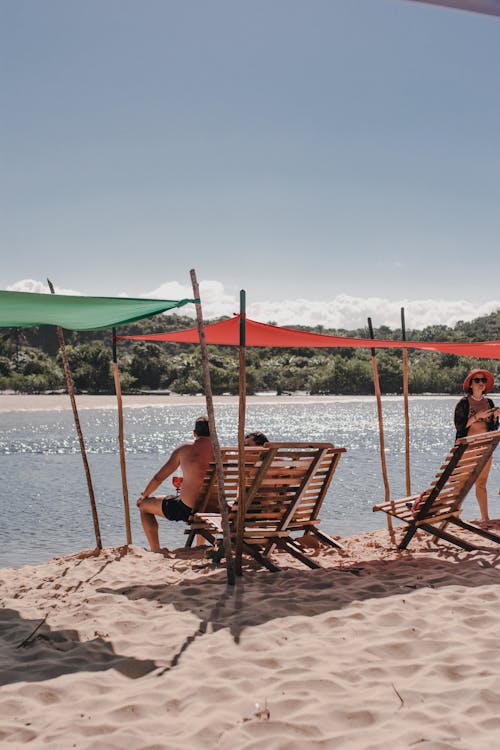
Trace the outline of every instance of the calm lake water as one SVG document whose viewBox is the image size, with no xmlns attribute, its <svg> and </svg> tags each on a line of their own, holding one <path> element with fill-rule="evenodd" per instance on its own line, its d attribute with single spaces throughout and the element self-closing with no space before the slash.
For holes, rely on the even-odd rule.
<svg viewBox="0 0 500 750">
<path fill-rule="evenodd" d="M 0 566 L 17 566 L 45 561 L 58 554 L 66 554 L 94 547 L 95 541 L 86 481 L 71 411 L 0 412 L 0 471 L 1 491 Z M 261 429 L 273 440 L 330 441 L 347 449 L 341 460 L 321 513 L 322 527 L 327 532 L 344 536 L 385 526 L 385 515 L 372 512 L 372 505 L 384 500 L 384 486 L 382 481 L 376 403 L 374 398 L 340 397 L 337 401 L 249 404 L 247 410 L 247 431 Z M 192 425 L 200 410 L 199 405 L 163 405 L 143 407 L 128 407 L 124 409 L 128 480 L 134 544 L 147 546 L 135 506 L 135 499 L 175 446 L 192 438 Z M 125 543 L 122 489 L 117 440 L 118 431 L 116 409 L 86 409 L 79 412 L 87 449 L 104 547 Z M 453 412 L 457 397 L 421 397 L 410 398 L 411 477 L 413 491 L 421 491 L 428 485 L 454 441 Z M 391 498 L 405 496 L 404 418 L 402 397 L 385 397 L 383 401 L 384 432 Z M 237 405 L 216 404 L 216 421 L 221 445 L 236 445 L 237 425 Z M 490 516 L 500 517 L 500 452 L 496 453 L 489 481 Z M 184 525 L 160 521 L 160 539 L 164 546 L 177 547 L 184 545 Z M 465 517 L 478 517 L 473 491 L 465 502 Z M 166 494 L 173 491 L 168 479 L 163 486 Z"/>
</svg>

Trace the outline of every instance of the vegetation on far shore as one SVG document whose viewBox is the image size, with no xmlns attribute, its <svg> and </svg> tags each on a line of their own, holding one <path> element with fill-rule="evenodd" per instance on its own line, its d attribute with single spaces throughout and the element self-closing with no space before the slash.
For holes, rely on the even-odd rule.
<svg viewBox="0 0 500 750">
<path fill-rule="evenodd" d="M 360 395 L 373 393 L 373 376 L 370 350 L 350 348 L 320 349 L 299 348 L 293 349 L 255 347 L 247 349 L 247 392 L 251 394 L 262 391 L 290 392 L 305 391 L 314 394 L 335 394 Z M 160 344 L 136 341 L 119 341 L 118 350 L 122 391 L 127 394 L 150 390 L 165 390 L 179 394 L 203 393 L 200 347 L 187 344 Z M 4 329 L 0 337 L 0 389 L 24 393 L 42 393 L 65 389 L 65 380 L 55 327 Z M 76 390 L 93 394 L 114 392 L 112 368 L 112 335 L 110 330 L 85 332 L 65 331 L 66 350 Z M 427 393 L 460 394 L 465 374 L 473 367 L 484 367 L 494 373 L 497 384 L 500 380 L 500 361 L 409 350 L 409 391 L 414 394 Z M 420 330 L 407 331 L 407 340 L 468 342 L 498 340 L 500 336 L 500 310 L 470 322 L 459 321 L 454 327 L 436 325 Z M 236 347 L 208 346 L 213 394 L 238 394 L 238 356 Z M 376 350 L 381 392 L 398 394 L 402 392 L 402 351 L 398 349 Z M 134 335 L 193 327 L 193 319 L 184 316 L 158 316 L 121 327 L 119 335 Z M 334 335 L 369 338 L 367 331 L 302 327 L 294 326 L 301 330 Z M 401 340 L 401 331 L 383 326 L 375 330 L 375 338 Z"/>
</svg>

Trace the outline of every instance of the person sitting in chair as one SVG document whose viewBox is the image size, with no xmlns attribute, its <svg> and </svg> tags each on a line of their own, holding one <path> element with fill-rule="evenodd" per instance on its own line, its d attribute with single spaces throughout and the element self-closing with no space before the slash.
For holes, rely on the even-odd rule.
<svg viewBox="0 0 500 750">
<path fill-rule="evenodd" d="M 137 500 L 137 505 L 140 511 L 141 522 L 152 552 L 165 554 L 169 550 L 160 549 L 157 516 L 163 517 L 173 521 L 187 521 L 194 511 L 194 507 L 205 475 L 210 463 L 213 459 L 213 451 L 210 437 L 209 424 L 206 416 L 197 417 L 193 433 L 195 438 L 194 443 L 186 443 L 181 445 L 174 450 L 167 461 L 153 477 Z M 179 495 L 169 496 L 150 496 L 164 481 L 180 467 L 182 471 L 183 479 Z"/>
<path fill-rule="evenodd" d="M 262 446 L 269 441 L 267 437 L 264 433 L 257 431 L 253 432 L 245 434 L 245 446 Z"/>
</svg>

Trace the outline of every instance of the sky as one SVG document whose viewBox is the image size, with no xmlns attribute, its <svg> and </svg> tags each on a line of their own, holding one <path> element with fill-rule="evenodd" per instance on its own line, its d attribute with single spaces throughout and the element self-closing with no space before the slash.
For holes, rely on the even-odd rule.
<svg viewBox="0 0 500 750">
<path fill-rule="evenodd" d="M 46 292 L 48 276 L 59 292 L 112 296 L 178 298 L 192 296 L 189 269 L 196 269 L 205 318 L 239 312 L 239 289 L 246 289 L 248 315 L 256 320 L 351 329 L 366 325 L 367 315 L 378 325 L 398 326 L 403 305 L 408 329 L 472 319 L 500 308 L 500 18 L 405 0 L 80 0 L 0 0 L 0 289 Z"/>
</svg>

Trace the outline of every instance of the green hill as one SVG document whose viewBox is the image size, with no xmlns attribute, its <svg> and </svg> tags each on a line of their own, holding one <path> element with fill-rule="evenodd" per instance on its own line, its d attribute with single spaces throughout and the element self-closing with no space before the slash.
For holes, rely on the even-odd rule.
<svg viewBox="0 0 500 750">
<path fill-rule="evenodd" d="M 289 349 L 256 347 L 247 349 L 247 388 L 249 394 L 261 391 L 291 392 L 304 391 L 314 394 L 369 394 L 373 392 L 371 356 L 369 349 Z M 200 348 L 192 345 L 121 341 L 118 348 L 122 388 L 125 393 L 161 389 L 183 394 L 202 393 Z M 55 329 L 50 326 L 28 329 L 5 329 L 0 337 L 0 389 L 34 393 L 64 389 L 65 383 Z M 110 330 L 91 332 L 65 332 L 66 349 L 76 389 L 81 392 L 100 393 L 113 392 L 112 365 L 112 335 Z M 413 350 L 409 354 L 409 387 L 411 393 L 432 393 L 459 394 L 466 372 L 473 367 L 484 367 L 495 373 L 496 381 L 500 382 L 500 361 L 475 359 Z M 500 339 L 500 310 L 469 322 L 460 321 L 453 327 L 438 325 L 407 331 L 407 338 L 416 341 L 484 341 Z M 236 348 L 209 346 L 213 394 L 238 393 L 238 356 Z M 381 390 L 386 393 L 402 393 L 402 350 L 378 350 L 377 357 Z M 185 316 L 164 315 L 120 327 L 120 335 L 142 334 L 193 327 L 193 319 Z M 327 329 L 321 326 L 313 328 L 294 326 L 303 330 L 338 335 L 368 338 L 367 330 Z M 401 331 L 383 326 L 375 330 L 375 338 L 401 340 Z"/>
</svg>

